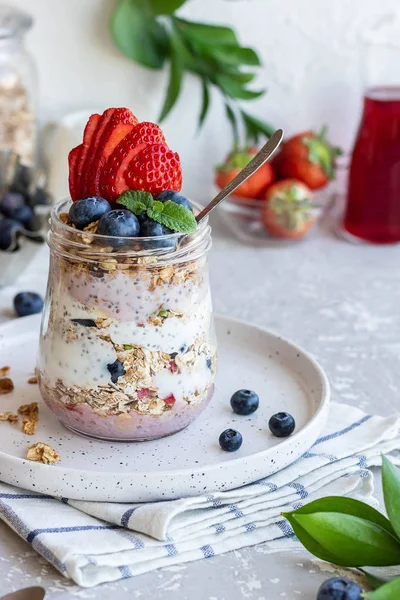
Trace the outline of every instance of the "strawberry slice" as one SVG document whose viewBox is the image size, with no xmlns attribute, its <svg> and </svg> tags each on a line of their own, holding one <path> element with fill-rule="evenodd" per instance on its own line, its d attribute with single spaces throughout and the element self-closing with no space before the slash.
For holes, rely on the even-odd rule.
<svg viewBox="0 0 400 600">
<path fill-rule="evenodd" d="M 117 108 L 110 108 L 105 110 L 101 116 L 90 146 L 90 153 L 87 153 L 85 162 L 83 164 L 81 184 L 81 191 L 82 197 L 88 197 L 89 177 L 89 173 L 101 139 L 104 131 Z"/>
<path fill-rule="evenodd" d="M 169 190 L 180 191 L 182 186 L 182 173 L 179 155 L 171 151 L 166 144 L 153 144 L 149 145 L 133 158 L 128 167 L 125 179 L 125 189 L 121 191 L 116 187 L 118 192 L 121 193 L 127 189 L 134 189 L 146 191 L 155 194 L 168 189 Z"/>
<path fill-rule="evenodd" d="M 86 191 L 88 196 L 100 194 L 100 178 L 102 170 L 109 157 L 120 142 L 137 124 L 138 120 L 129 109 L 123 108 L 116 108 L 111 118 L 106 125 L 99 142 L 97 150 L 94 156 L 90 167 L 86 176 L 88 182 Z"/>
<path fill-rule="evenodd" d="M 100 169 L 99 186 L 99 194 L 103 197 L 109 200 L 113 200 L 117 199 L 119 195 L 128 189 L 125 179 L 125 175 L 128 167 L 133 158 L 143 150 L 150 143 L 164 143 L 165 139 L 161 130 L 157 125 L 149 122 L 142 122 L 134 127 L 117 146 L 109 158 L 104 168 Z"/>
<path fill-rule="evenodd" d="M 176 400 L 175 396 L 172 394 L 169 395 L 169 396 L 163 399 L 166 405 L 173 406 L 175 404 Z"/>
<path fill-rule="evenodd" d="M 80 160 L 81 155 L 83 147 L 83 143 L 70 151 L 68 156 L 69 172 L 69 188 L 71 197 L 74 202 L 80 198 L 78 190 L 78 180 L 76 174 L 77 165 Z"/>
<path fill-rule="evenodd" d="M 95 133 L 101 117 L 99 114 L 95 113 L 89 119 L 84 131 L 82 147 L 82 151 L 76 166 L 75 183 L 76 197 L 71 199 L 75 200 L 79 199 L 83 197 L 83 191 L 81 183 L 82 181 L 82 175 L 84 166 L 89 150 L 93 137 Z"/>
</svg>

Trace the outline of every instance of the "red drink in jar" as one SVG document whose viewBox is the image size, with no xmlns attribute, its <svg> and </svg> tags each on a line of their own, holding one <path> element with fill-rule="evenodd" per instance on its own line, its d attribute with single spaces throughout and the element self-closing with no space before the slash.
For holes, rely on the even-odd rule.
<svg viewBox="0 0 400 600">
<path fill-rule="evenodd" d="M 376 244 L 388 244 L 400 241 L 400 86 L 379 86 L 368 89 L 364 99 L 364 112 L 354 149 L 351 164 L 347 203 L 344 224 L 345 230 L 357 238 Z"/>
</svg>

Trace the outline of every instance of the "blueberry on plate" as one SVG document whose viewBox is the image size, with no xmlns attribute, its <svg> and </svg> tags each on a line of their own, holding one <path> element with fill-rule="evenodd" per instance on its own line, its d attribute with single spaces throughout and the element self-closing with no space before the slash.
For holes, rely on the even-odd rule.
<svg viewBox="0 0 400 600">
<path fill-rule="evenodd" d="M 98 233 L 102 235 L 120 237 L 138 237 L 140 230 L 140 225 L 136 216 L 130 211 L 126 209 L 115 209 L 117 210 L 112 210 L 104 214 L 100 219 L 98 225 Z"/>
<path fill-rule="evenodd" d="M 317 600 L 361 600 L 361 595 L 362 591 L 359 585 L 345 578 L 331 578 L 323 583 L 320 587 L 317 596 Z"/>
<path fill-rule="evenodd" d="M 286 437 L 290 436 L 293 432 L 295 428 L 295 420 L 289 413 L 285 412 L 280 412 L 275 414 L 270 418 L 269 423 L 269 428 L 273 435 L 277 437 Z"/>
<path fill-rule="evenodd" d="M 228 429 L 220 434 L 219 441 L 220 447 L 224 450 L 228 452 L 232 452 L 236 451 L 241 447 L 243 440 L 242 435 L 237 431 L 232 429 Z"/>
<path fill-rule="evenodd" d="M 13 302 L 15 311 L 18 317 L 22 317 L 31 315 L 39 313 L 42 311 L 44 303 L 42 297 L 38 293 L 34 292 L 19 292 L 14 298 Z"/>
<path fill-rule="evenodd" d="M 0 250 L 6 250 L 11 249 L 14 245 L 15 237 L 17 233 L 22 231 L 22 225 L 17 221 L 7 218 L 0 219 Z"/>
<path fill-rule="evenodd" d="M 118 380 L 118 378 L 123 376 L 126 373 L 123 363 L 117 359 L 112 363 L 107 365 L 108 371 L 110 372 L 111 378 L 112 383 L 116 384 Z"/>
<path fill-rule="evenodd" d="M 233 412 L 240 415 L 249 415 L 253 413 L 258 409 L 259 405 L 259 397 L 254 391 L 242 389 L 235 392 L 231 398 L 230 402 Z"/>
<path fill-rule="evenodd" d="M 111 207 L 108 201 L 100 197 L 94 196 L 92 197 L 88 197 L 74 202 L 70 208 L 69 215 L 71 221 L 76 227 L 76 228 L 81 230 L 88 226 L 89 224 L 99 220 L 103 215 L 111 211 Z"/>
<path fill-rule="evenodd" d="M 192 206 L 188 198 L 178 192 L 170 190 L 166 190 L 155 196 L 155 200 L 162 202 L 167 202 L 165 201 L 170 200 L 178 204 L 184 206 L 193 212 Z"/>
<path fill-rule="evenodd" d="M 11 219 L 15 219 L 15 213 L 23 207 L 25 206 L 25 198 L 23 194 L 16 192 L 8 192 L 3 197 L 0 202 L 0 213 L 6 217 Z"/>
</svg>

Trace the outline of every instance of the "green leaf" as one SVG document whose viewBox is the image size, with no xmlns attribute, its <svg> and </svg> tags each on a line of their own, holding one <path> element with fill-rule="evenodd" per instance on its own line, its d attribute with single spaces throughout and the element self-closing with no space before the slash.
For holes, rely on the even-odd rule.
<svg viewBox="0 0 400 600">
<path fill-rule="evenodd" d="M 239 131 L 237 119 L 236 115 L 234 111 L 229 104 L 225 103 L 225 108 L 227 117 L 230 122 L 232 127 L 233 133 L 234 146 L 238 146 L 239 144 Z"/>
<path fill-rule="evenodd" d="M 383 490 L 386 509 L 391 523 L 398 537 L 400 537 L 400 470 L 395 466 L 383 455 L 382 476 Z"/>
<path fill-rule="evenodd" d="M 298 523 L 319 544 L 334 556 L 340 554 L 334 562 L 339 565 L 351 567 L 368 566 L 390 566 L 400 564 L 400 542 L 385 530 L 371 521 L 350 515 L 331 512 L 318 512 L 311 514 L 291 514 L 291 522 Z"/>
<path fill-rule="evenodd" d="M 207 81 L 205 78 L 202 78 L 202 106 L 199 119 L 199 127 L 200 129 L 203 124 L 205 119 L 208 111 L 210 98 L 209 95 L 209 91 Z"/>
<path fill-rule="evenodd" d="M 377 589 L 381 587 L 387 583 L 387 580 L 377 577 L 361 569 L 367 581 L 368 585 L 374 589 Z"/>
<path fill-rule="evenodd" d="M 373 592 L 370 592 L 362 594 L 362 598 L 369 600 L 399 600 L 400 596 L 400 577 L 392 580 Z"/>
<path fill-rule="evenodd" d="M 175 104 L 180 94 L 183 72 L 183 65 L 180 50 L 180 40 L 176 33 L 171 33 L 170 60 L 170 74 L 169 83 L 165 100 L 159 119 L 160 122 L 164 120 Z"/>
<path fill-rule="evenodd" d="M 181 7 L 188 0 L 149 0 L 151 8 L 152 13 L 156 15 L 169 15 Z"/>
<path fill-rule="evenodd" d="M 241 99 L 245 100 L 249 100 L 257 98 L 261 96 L 265 93 L 265 90 L 255 91 L 251 91 L 246 89 L 238 82 L 230 76 L 231 75 L 218 73 L 213 77 L 214 82 L 222 89 L 224 93 L 233 98 Z"/>
<path fill-rule="evenodd" d="M 323 513 L 325 512 L 349 515 L 364 519 L 374 523 L 395 537 L 395 532 L 390 522 L 385 516 L 375 509 L 367 504 L 352 498 L 332 496 L 328 496 L 314 501 L 289 514 L 292 515 L 304 514 Z"/>
<path fill-rule="evenodd" d="M 142 3 L 135 0 L 120 0 L 111 17 L 110 24 L 111 35 L 116 45 L 120 50 L 124 54 L 129 58 L 146 67 L 154 69 L 161 69 L 168 54 L 168 35 L 163 25 L 149 15 L 142 7 Z"/>
<path fill-rule="evenodd" d="M 245 84 L 249 83 L 254 80 L 255 76 L 256 78 L 256 73 L 244 72 L 233 72 L 229 73 L 230 78 L 237 82 L 241 84 Z M 227 71 L 226 72 L 224 68 L 224 73 L 228 72 Z M 222 65 L 221 68 L 223 68 Z"/>
<path fill-rule="evenodd" d="M 258 140 L 258 135 L 261 134 L 267 137 L 271 137 L 275 130 L 272 126 L 266 123 L 242 110 L 241 109 L 241 114 L 245 125 L 247 136 L 248 141 L 257 138 Z"/>
<path fill-rule="evenodd" d="M 184 33 L 187 38 L 207 44 L 220 45 L 238 45 L 238 40 L 234 31 L 228 27 L 209 24 L 205 24 L 193 22 L 178 18 L 174 18 L 177 27 Z"/>
<path fill-rule="evenodd" d="M 181 233 L 193 233 L 197 227 L 197 222 L 192 212 L 188 208 L 168 200 L 164 203 L 155 202 L 148 212 L 149 217 L 171 229 L 173 231 Z M 162 204 L 162 211 L 158 211 L 156 205 Z"/>
<path fill-rule="evenodd" d="M 237 66 L 241 65 L 260 66 L 260 60 L 257 54 L 253 49 L 234 45 L 209 45 L 207 48 L 207 52 L 217 61 L 225 65 L 232 65 Z"/>
<path fill-rule="evenodd" d="M 152 195 L 148 192 L 132 190 L 131 191 L 127 191 L 120 195 L 116 202 L 124 206 L 135 214 L 138 215 L 142 214 L 145 210 L 151 207 L 153 203 L 153 199 Z"/>
<path fill-rule="evenodd" d="M 163 212 L 164 207 L 164 203 L 159 201 L 154 201 L 154 202 L 151 208 L 153 208 L 157 213 Z"/>
</svg>

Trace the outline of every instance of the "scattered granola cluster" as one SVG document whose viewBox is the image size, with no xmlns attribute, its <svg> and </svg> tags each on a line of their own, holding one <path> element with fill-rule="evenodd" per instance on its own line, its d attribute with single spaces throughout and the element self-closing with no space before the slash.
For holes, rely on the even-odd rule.
<svg viewBox="0 0 400 600">
<path fill-rule="evenodd" d="M 27 453 L 27 459 L 36 462 L 40 462 L 44 464 L 54 464 L 60 461 L 60 457 L 56 450 L 49 445 L 41 442 L 37 442 L 30 447 Z"/>
<path fill-rule="evenodd" d="M 39 410 L 37 402 L 33 402 L 18 407 L 16 415 L 14 412 L 8 411 L 0 412 L 0 422 L 8 422 L 13 425 L 19 423 L 19 415 L 22 415 L 22 432 L 27 435 L 32 435 L 35 433 L 39 417 Z M 41 442 L 37 442 L 29 448 L 27 455 L 28 460 L 32 460 L 46 464 L 57 463 L 60 458 L 57 452 L 47 444 Z M 6 377 L 10 372 L 10 366 L 0 367 L 0 389 L 7 390 L 0 393 L 7 393 L 12 391 L 14 387 L 12 380 Z M 33 384 L 37 384 L 38 381 L 36 376 L 31 376 L 26 383 Z"/>
<path fill-rule="evenodd" d="M 32 435 L 35 433 L 38 420 L 38 416 L 39 412 L 37 403 L 35 402 L 29 404 L 20 406 L 18 409 L 18 414 L 25 416 L 22 420 L 22 432 L 28 435 Z"/>
</svg>

